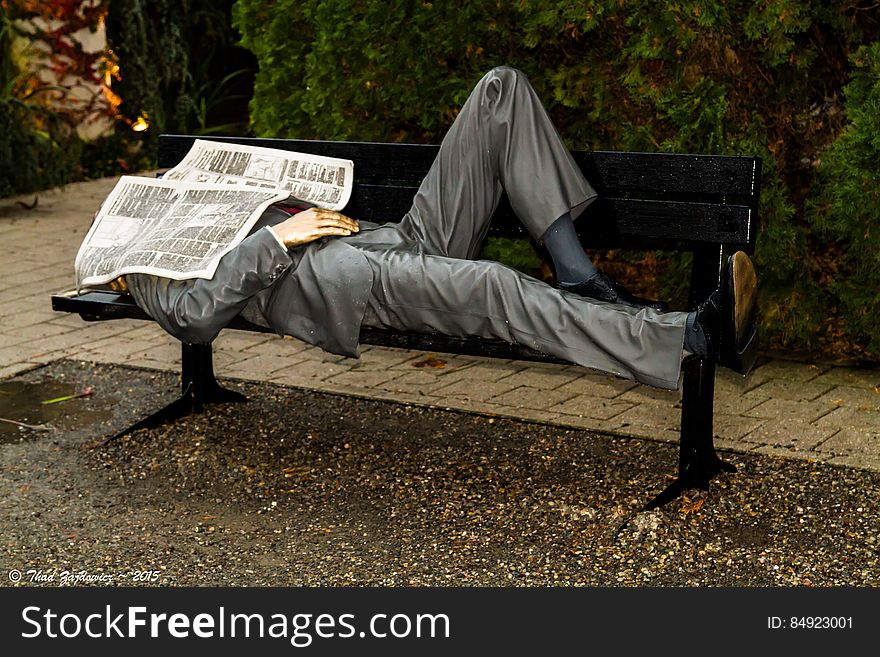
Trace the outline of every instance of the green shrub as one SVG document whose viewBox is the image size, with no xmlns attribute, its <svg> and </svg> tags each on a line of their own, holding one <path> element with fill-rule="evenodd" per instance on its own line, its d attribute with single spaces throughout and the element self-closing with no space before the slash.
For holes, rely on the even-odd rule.
<svg viewBox="0 0 880 657">
<path fill-rule="evenodd" d="M 826 329 L 834 334 L 843 335 L 853 341 L 861 356 L 875 360 L 880 358 L 880 229 L 880 103 L 880 41 L 860 48 L 852 57 L 854 72 L 852 81 L 845 87 L 847 128 L 822 158 L 819 174 L 818 193 L 808 205 L 809 215 L 816 230 L 815 237 L 825 242 L 816 245 L 815 252 L 823 256 L 818 266 L 822 284 L 830 295 L 832 307 L 840 309 L 830 319 Z"/>
<path fill-rule="evenodd" d="M 0 98 L 0 198 L 13 195 L 33 192 L 63 184 L 70 180 L 72 171 L 78 167 L 81 144 L 69 126 L 44 108 L 30 105 L 17 99 Z"/>
<path fill-rule="evenodd" d="M 392 141 L 436 141 L 442 136 L 471 87 L 489 65 L 505 63 L 505 49 L 516 43 L 509 38 L 516 13 L 507 9 L 496 12 L 496 3 L 480 0 L 473 2 L 416 3 L 345 0 L 326 2 L 291 0 L 253 1 L 237 2 L 233 11 L 234 23 L 243 36 L 242 43 L 256 54 L 260 65 L 252 108 L 252 126 L 258 135 Z M 501 22 L 492 15 L 504 17 L 507 23 Z"/>
</svg>

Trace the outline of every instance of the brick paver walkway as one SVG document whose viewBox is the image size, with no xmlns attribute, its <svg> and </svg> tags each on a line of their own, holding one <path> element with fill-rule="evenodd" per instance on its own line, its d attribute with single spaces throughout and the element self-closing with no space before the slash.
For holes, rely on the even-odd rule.
<svg viewBox="0 0 880 657">
<path fill-rule="evenodd" d="M 443 355 L 368 347 L 360 360 L 337 357 L 295 340 L 227 330 L 215 342 L 215 364 L 218 375 L 354 395 L 515 417 L 622 435 L 677 442 L 680 394 L 652 389 L 576 367 Z M 99 204 L 115 183 L 115 179 L 104 179 L 41 193 L 36 208 L 26 210 L 19 202 L 33 202 L 33 196 L 0 200 L 0 379 L 63 357 L 176 371 L 179 361 L 179 344 L 151 323 L 132 321 L 86 323 L 78 317 L 51 311 L 50 294 L 73 287 L 73 261 L 80 243 Z M 716 388 L 715 430 L 717 447 L 818 460 L 880 470 L 880 375 L 879 371 L 768 358 L 746 378 L 720 370 Z"/>
</svg>

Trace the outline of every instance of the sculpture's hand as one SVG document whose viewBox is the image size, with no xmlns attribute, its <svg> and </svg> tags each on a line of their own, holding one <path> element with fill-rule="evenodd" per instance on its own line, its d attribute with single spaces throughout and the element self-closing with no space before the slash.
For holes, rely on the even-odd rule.
<svg viewBox="0 0 880 657">
<path fill-rule="evenodd" d="M 349 235 L 359 231 L 358 223 L 353 219 L 334 211 L 318 208 L 311 208 L 292 216 L 272 228 L 286 246 L 291 247 L 308 243 L 322 237 L 331 236 Z"/>
</svg>

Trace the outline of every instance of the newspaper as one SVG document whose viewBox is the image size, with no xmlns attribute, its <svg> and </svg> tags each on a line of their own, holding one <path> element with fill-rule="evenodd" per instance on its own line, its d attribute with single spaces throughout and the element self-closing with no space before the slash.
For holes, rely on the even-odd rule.
<svg viewBox="0 0 880 657">
<path fill-rule="evenodd" d="M 339 211 L 348 203 L 352 190 L 353 163 L 349 160 L 267 148 L 201 140 L 196 140 L 190 150 L 181 162 L 165 174 L 164 179 L 208 183 L 222 183 L 255 187 L 285 189 L 295 198 L 313 203 L 322 208 Z"/>
<path fill-rule="evenodd" d="M 269 205 L 293 197 L 330 209 L 339 210 L 347 204 L 353 185 L 353 165 L 351 161 L 272 149 L 197 140 L 183 161 L 160 179 L 123 176 L 104 202 L 78 252 L 75 263 L 78 289 L 103 285 L 127 273 L 145 273 L 179 280 L 212 277 L 222 256 L 242 241 Z"/>
<path fill-rule="evenodd" d="M 288 197 L 284 190 L 242 188 L 219 184 L 199 184 L 126 176 L 121 178 L 106 200 L 81 246 L 75 262 L 78 289 L 107 283 L 126 273 L 146 273 L 180 280 L 191 278 L 211 278 L 221 257 L 243 239 L 268 205 Z"/>
</svg>

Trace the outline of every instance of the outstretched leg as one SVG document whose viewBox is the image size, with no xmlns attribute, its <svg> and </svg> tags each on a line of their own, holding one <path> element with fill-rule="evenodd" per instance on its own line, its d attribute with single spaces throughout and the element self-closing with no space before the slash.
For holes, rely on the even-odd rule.
<svg viewBox="0 0 880 657">
<path fill-rule="evenodd" d="M 659 387 L 672 389 L 677 387 L 685 350 L 723 365 L 736 368 L 736 354 L 743 361 L 754 338 L 755 278 L 751 260 L 741 251 L 731 258 L 726 273 L 727 279 L 695 313 L 658 311 L 590 300 L 551 286 L 496 262 L 463 260 L 397 249 L 363 251 L 373 271 L 372 287 L 363 322 L 368 327 L 499 339 L 522 345 L 585 366 Z M 688 344 L 685 327 L 693 318 L 708 338 L 702 345 Z"/>
<path fill-rule="evenodd" d="M 680 312 L 666 313 L 585 299 L 563 291 L 495 262 L 467 260 L 415 253 L 400 248 L 387 251 L 364 251 L 373 269 L 373 284 L 364 319 L 364 326 L 406 331 L 437 332 L 454 336 L 471 336 L 500 339 L 525 346 L 578 364 L 659 387 L 671 389 L 678 386 L 687 313 Z"/>
</svg>

